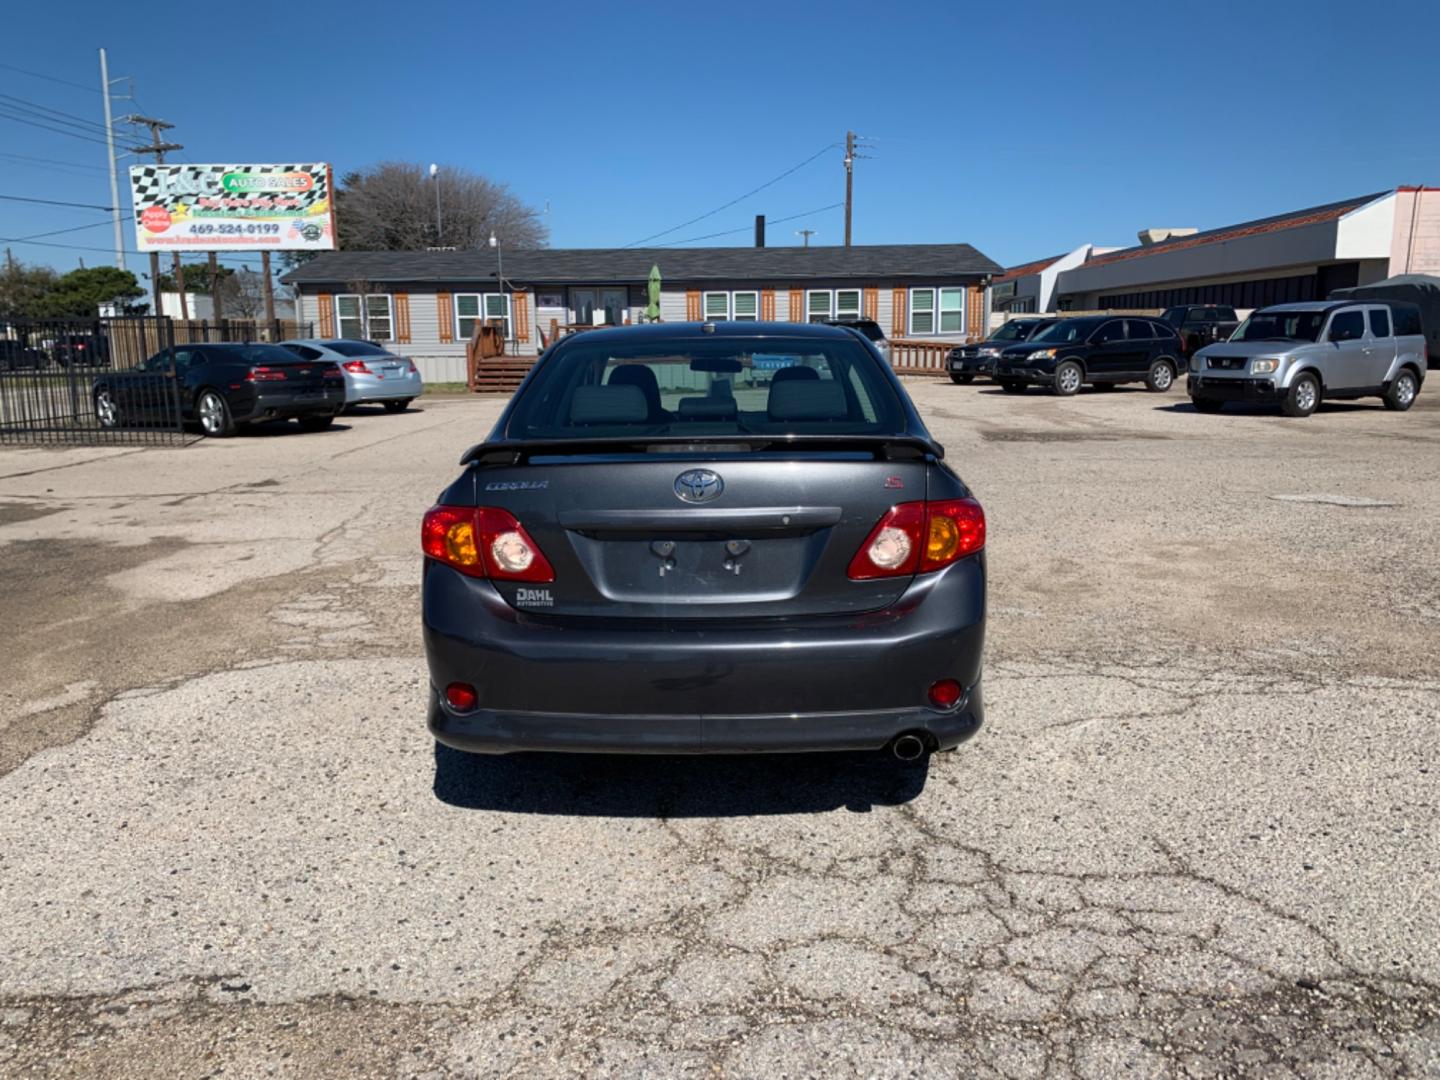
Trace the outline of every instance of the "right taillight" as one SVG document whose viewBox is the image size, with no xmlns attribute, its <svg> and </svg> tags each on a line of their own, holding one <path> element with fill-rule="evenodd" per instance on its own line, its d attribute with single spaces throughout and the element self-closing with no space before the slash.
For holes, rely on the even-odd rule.
<svg viewBox="0 0 1440 1080">
<path fill-rule="evenodd" d="M 911 575 L 936 570 L 982 550 L 985 544 L 985 519 L 983 509 L 976 500 L 964 499 L 904 503 L 891 507 L 875 526 L 849 564 L 848 577 L 854 580 Z"/>
<path fill-rule="evenodd" d="M 357 374 L 371 374 L 370 370 L 364 362 L 360 360 L 351 360 L 346 362 L 342 365 L 345 370 Z"/>
<path fill-rule="evenodd" d="M 490 507 L 459 507 L 439 505 L 427 511 L 422 524 L 422 550 L 426 556 L 475 577 L 532 582 L 550 582 L 554 580 L 554 571 L 544 554 L 519 522 L 507 510 Z"/>
</svg>

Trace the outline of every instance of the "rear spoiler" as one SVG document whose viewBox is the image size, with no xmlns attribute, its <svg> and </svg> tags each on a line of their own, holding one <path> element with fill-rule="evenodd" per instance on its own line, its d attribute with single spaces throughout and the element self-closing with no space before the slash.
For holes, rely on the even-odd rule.
<svg viewBox="0 0 1440 1080">
<path fill-rule="evenodd" d="M 472 446 L 460 458 L 460 465 L 513 465 L 534 456 L 553 454 L 577 454 L 634 451 L 645 452 L 655 448 L 694 452 L 719 451 L 740 447 L 753 450 L 797 449 L 810 450 L 868 450 L 885 460 L 942 459 L 945 449 L 934 440 L 914 435 L 863 435 L 801 434 L 779 435 L 740 434 L 720 436 L 699 436 L 603 437 L 489 441 Z"/>
</svg>

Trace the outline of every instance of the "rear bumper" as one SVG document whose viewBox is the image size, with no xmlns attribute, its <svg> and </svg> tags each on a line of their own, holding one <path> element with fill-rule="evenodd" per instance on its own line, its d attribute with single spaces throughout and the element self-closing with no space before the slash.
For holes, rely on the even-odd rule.
<svg viewBox="0 0 1440 1080">
<path fill-rule="evenodd" d="M 412 399 L 421 395 L 423 391 L 423 380 L 418 374 L 399 377 L 382 379 L 372 376 L 353 376 L 347 379 L 346 396 L 346 404 L 401 399 Z"/>
<path fill-rule="evenodd" d="M 255 395 L 247 400 L 231 399 L 232 412 L 236 421 L 241 422 L 337 414 L 345 402 L 344 389 L 338 386 L 319 393 L 269 392 Z"/>
<path fill-rule="evenodd" d="M 1187 380 L 1187 391 L 1191 397 L 1220 401 L 1274 402 L 1284 397 L 1285 390 L 1266 379 L 1236 377 L 1232 378 L 1190 375 Z"/>
<path fill-rule="evenodd" d="M 489 583 L 465 577 L 442 565 L 427 565 L 424 587 L 424 632 L 430 675 L 429 729 L 439 741 L 462 750 L 490 753 L 530 750 L 723 753 L 728 752 L 882 748 L 901 732 L 924 732 L 939 749 L 956 745 L 973 735 L 985 719 L 980 681 L 985 606 L 983 556 L 916 580 L 891 610 L 854 615 L 725 624 L 707 620 L 646 621 L 642 628 L 614 619 L 564 620 L 537 618 L 513 610 Z M 477 711 L 458 715 L 440 699 L 439 690 L 452 682 L 468 682 L 480 692 Z M 930 684 L 945 677 L 958 680 L 967 691 L 954 709 L 937 711 L 925 701 Z"/>
</svg>

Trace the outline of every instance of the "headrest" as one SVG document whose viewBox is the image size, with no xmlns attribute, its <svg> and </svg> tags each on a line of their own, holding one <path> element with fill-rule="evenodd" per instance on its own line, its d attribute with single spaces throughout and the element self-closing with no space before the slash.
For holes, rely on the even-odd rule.
<svg viewBox="0 0 1440 1080">
<path fill-rule="evenodd" d="M 573 394 L 570 411 L 570 421 L 574 424 L 609 424 L 642 423 L 648 419 L 649 409 L 643 392 L 637 385 L 612 385 L 594 386 L 579 386 Z"/>
<path fill-rule="evenodd" d="M 835 380 L 801 380 L 773 381 L 768 394 L 768 417 L 774 421 L 827 421 L 848 419 L 849 411 L 843 387 Z"/>
<path fill-rule="evenodd" d="M 811 381 L 820 379 L 819 373 L 813 368 L 800 365 L 795 365 L 783 368 L 775 372 L 771 384 L 784 381 Z"/>
</svg>

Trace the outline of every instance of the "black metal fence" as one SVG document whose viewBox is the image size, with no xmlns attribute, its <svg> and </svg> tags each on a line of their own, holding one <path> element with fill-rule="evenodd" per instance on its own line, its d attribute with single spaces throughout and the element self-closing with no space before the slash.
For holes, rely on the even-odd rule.
<svg viewBox="0 0 1440 1080">
<path fill-rule="evenodd" d="M 261 323 L 253 320 L 178 321 L 167 317 L 129 316 L 80 320 L 37 320 L 0 323 L 0 444 L 183 444 L 191 439 L 185 424 L 185 405 L 168 356 L 174 346 L 201 342 L 272 341 L 313 336 L 309 325 L 278 321 Z"/>
</svg>

